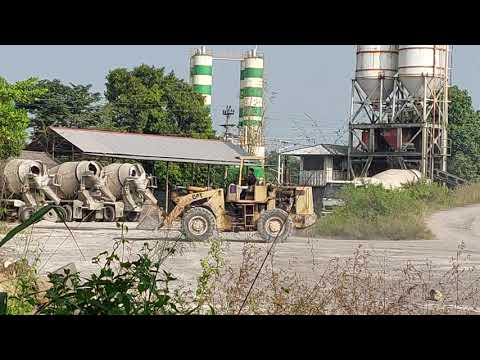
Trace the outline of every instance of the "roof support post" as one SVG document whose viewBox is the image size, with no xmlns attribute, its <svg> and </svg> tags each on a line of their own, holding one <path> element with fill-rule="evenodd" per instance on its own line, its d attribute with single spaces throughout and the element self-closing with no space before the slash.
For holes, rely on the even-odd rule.
<svg viewBox="0 0 480 360">
<path fill-rule="evenodd" d="M 165 191 L 165 209 L 166 213 L 168 213 L 168 209 L 169 191 L 169 162 L 167 162 L 166 165 L 166 174 Z"/>
<path fill-rule="evenodd" d="M 207 187 L 210 187 L 210 175 L 211 167 L 209 163 L 207 166 L 207 173 L 208 171 L 207 178 Z"/>
</svg>

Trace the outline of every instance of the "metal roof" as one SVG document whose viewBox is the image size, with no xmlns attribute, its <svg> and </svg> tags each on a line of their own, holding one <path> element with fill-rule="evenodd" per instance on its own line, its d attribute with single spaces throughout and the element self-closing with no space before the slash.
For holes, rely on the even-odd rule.
<svg viewBox="0 0 480 360">
<path fill-rule="evenodd" d="M 50 155 L 44 152 L 38 151 L 31 151 L 23 150 L 18 158 L 22 159 L 33 160 L 37 160 L 42 162 L 49 168 L 53 167 L 58 165 L 58 162 L 51 158 Z"/>
<path fill-rule="evenodd" d="M 319 145 L 298 147 L 294 149 L 287 149 L 281 152 L 281 154 L 286 155 L 300 156 L 313 155 L 334 155 L 345 156 L 347 155 L 348 147 L 343 145 L 325 144 L 317 144 Z"/>
<path fill-rule="evenodd" d="M 226 165 L 239 163 L 239 157 L 247 155 L 240 147 L 220 140 L 195 139 L 193 138 L 119 132 L 91 129 L 79 129 L 50 127 L 51 130 L 66 140 L 87 155 L 144 160 L 182 162 Z"/>
</svg>

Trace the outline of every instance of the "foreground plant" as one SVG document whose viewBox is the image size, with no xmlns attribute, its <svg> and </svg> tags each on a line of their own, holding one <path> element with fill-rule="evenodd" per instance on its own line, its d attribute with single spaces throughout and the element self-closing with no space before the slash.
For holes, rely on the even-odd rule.
<svg viewBox="0 0 480 360">
<path fill-rule="evenodd" d="M 93 274 L 88 278 L 81 278 L 79 273 L 72 273 L 66 269 L 64 274 L 48 274 L 52 286 L 46 293 L 47 303 L 36 312 L 42 314 L 69 315 L 73 314 L 84 315 L 167 315 L 190 312 L 177 309 L 178 300 L 170 289 L 169 284 L 176 279 L 172 274 L 162 269 L 163 259 L 154 260 L 151 256 L 153 249 L 146 244 L 135 260 L 122 261 L 117 251 L 121 242 L 118 242 L 111 253 L 105 252 L 98 255 L 93 261 L 99 264 L 104 261 L 98 274 Z"/>
</svg>

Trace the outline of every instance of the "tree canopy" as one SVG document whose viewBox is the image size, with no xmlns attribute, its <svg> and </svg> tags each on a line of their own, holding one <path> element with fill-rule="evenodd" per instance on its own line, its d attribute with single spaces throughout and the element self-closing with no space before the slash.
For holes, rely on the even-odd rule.
<svg viewBox="0 0 480 360">
<path fill-rule="evenodd" d="M 91 90 L 92 85 L 63 84 L 59 79 L 53 80 L 42 80 L 37 83 L 38 88 L 47 89 L 42 97 L 31 102 L 19 103 L 18 107 L 25 109 L 32 115 L 30 125 L 33 131 L 32 136 L 33 141 L 45 142 L 48 127 L 52 126 L 81 128 L 90 127 L 101 127 L 99 111 L 102 109 L 99 103 L 102 94 L 93 92 Z"/>
<path fill-rule="evenodd" d="M 452 86 L 449 91 L 449 121 L 448 136 L 451 141 L 451 156 L 448 161 L 448 168 L 450 172 L 467 180 L 472 181 L 480 181 L 480 114 L 474 108 L 471 97 L 467 90 L 462 90 L 456 86 Z"/>
<path fill-rule="evenodd" d="M 0 159 L 4 159 L 13 156 L 18 156 L 24 147 L 28 135 L 27 130 L 29 126 L 29 120 L 27 110 L 17 107 L 17 103 L 26 103 L 34 101 L 45 93 L 45 89 L 38 86 L 36 79 L 30 79 L 13 84 L 9 84 L 5 79 L 0 78 Z"/>
<path fill-rule="evenodd" d="M 159 134 L 170 134 L 183 135 L 204 138 L 214 138 L 214 133 L 208 110 L 204 105 L 202 97 L 194 92 L 192 86 L 175 76 L 173 72 L 165 74 L 164 69 L 146 65 L 141 65 L 131 70 L 122 68 L 111 70 L 107 76 L 105 96 L 111 106 L 112 116 L 112 124 L 115 128 L 132 132 Z"/>
</svg>

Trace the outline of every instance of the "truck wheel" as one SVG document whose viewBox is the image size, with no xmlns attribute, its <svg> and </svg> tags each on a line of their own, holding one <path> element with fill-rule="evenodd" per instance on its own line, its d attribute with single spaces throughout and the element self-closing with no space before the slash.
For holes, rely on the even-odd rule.
<svg viewBox="0 0 480 360">
<path fill-rule="evenodd" d="M 46 213 L 43 217 L 43 221 L 44 220 L 55 223 L 59 221 L 60 218 L 55 210 L 52 209 Z"/>
<path fill-rule="evenodd" d="M 65 205 L 63 205 L 62 208 L 64 209 L 65 213 L 65 222 L 72 222 L 73 220 L 73 209 L 71 205 L 67 204 Z"/>
<path fill-rule="evenodd" d="M 128 212 L 125 216 L 126 221 L 129 222 L 138 222 L 138 221 L 140 217 L 140 212 Z"/>
<path fill-rule="evenodd" d="M 216 220 L 213 214 L 208 210 L 204 208 L 199 207 L 195 207 L 185 212 L 182 218 L 182 231 L 186 236 L 188 240 L 195 241 L 206 241 L 210 239 L 214 234 L 216 229 Z"/>
<path fill-rule="evenodd" d="M 116 219 L 116 215 L 114 206 L 108 205 L 104 207 L 104 221 L 107 222 L 114 222 Z"/>
<path fill-rule="evenodd" d="M 293 223 L 287 212 L 279 208 L 265 211 L 261 214 L 257 224 L 257 230 L 262 239 L 268 242 L 272 242 L 276 240 L 278 242 L 285 242 L 291 234 L 293 227 Z"/>
<path fill-rule="evenodd" d="M 19 219 L 21 223 L 23 223 L 27 221 L 31 216 L 33 214 L 34 210 L 33 208 L 27 207 L 28 208 L 24 208 L 19 214 Z"/>
</svg>

